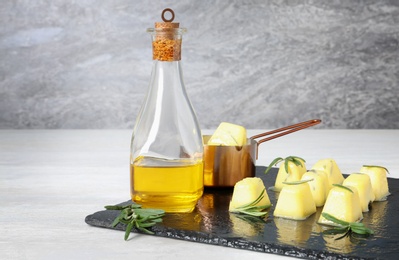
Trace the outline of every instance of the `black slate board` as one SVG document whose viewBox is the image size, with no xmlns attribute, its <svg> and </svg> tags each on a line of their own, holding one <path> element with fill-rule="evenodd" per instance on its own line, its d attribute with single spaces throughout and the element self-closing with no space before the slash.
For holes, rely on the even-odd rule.
<svg viewBox="0 0 399 260">
<path fill-rule="evenodd" d="M 336 236 L 321 234 L 325 228 L 316 223 L 321 211 L 320 207 L 316 213 L 306 220 L 302 221 L 297 221 L 278 218 L 273 217 L 274 205 L 270 208 L 268 216 L 265 221 L 255 218 L 229 213 L 228 208 L 233 189 L 206 188 L 193 213 L 179 214 L 165 214 L 162 224 L 152 227 L 155 236 L 166 237 L 195 242 L 282 255 L 310 259 L 317 259 L 329 257 L 331 259 L 397 259 L 399 255 L 399 197 L 397 196 L 399 188 L 399 179 L 388 178 L 388 182 L 391 194 L 385 202 L 374 202 L 369 212 L 364 213 L 363 223 L 375 231 L 374 236 L 364 239 L 353 240 L 349 237 L 335 241 Z M 119 212 L 112 210 L 103 210 L 87 216 L 84 221 L 89 225 L 106 228 L 111 228 L 111 224 Z M 265 167 L 256 167 L 256 176 L 261 177 L 267 188 L 274 185 L 277 169 L 273 169 L 268 175 L 263 174 Z M 275 206 L 278 193 L 268 190 L 268 195 Z M 120 224 L 113 229 L 124 230 L 125 226 Z M 119 204 L 131 203 L 130 199 Z M 136 229 L 132 231 L 139 233 Z"/>
</svg>

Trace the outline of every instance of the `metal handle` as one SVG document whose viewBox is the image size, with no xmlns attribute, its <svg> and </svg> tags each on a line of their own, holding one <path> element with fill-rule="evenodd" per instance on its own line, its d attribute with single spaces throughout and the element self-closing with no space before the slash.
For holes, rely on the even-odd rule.
<svg viewBox="0 0 399 260">
<path fill-rule="evenodd" d="M 266 136 L 274 134 L 277 134 L 272 136 L 262 139 L 258 141 L 258 145 L 262 143 L 282 136 L 301 130 L 318 124 L 321 123 L 321 119 L 312 119 L 314 120 L 310 120 L 292 125 L 280 128 L 270 131 L 263 133 L 250 137 L 250 139 L 255 139 Z"/>
<path fill-rule="evenodd" d="M 257 141 L 257 145 L 256 158 L 258 158 L 258 148 L 261 143 L 280 137 L 300 130 L 319 124 L 322 121 L 319 119 L 314 119 L 292 125 L 280 128 L 270 131 L 263 133 L 250 137 L 250 139 L 255 139 L 266 136 L 271 135 L 273 136 L 271 136 Z"/>
</svg>

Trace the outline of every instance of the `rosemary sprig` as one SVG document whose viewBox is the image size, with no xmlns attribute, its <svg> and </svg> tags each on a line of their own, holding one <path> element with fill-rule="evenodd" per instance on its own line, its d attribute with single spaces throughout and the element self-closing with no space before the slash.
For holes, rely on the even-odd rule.
<svg viewBox="0 0 399 260">
<path fill-rule="evenodd" d="M 262 210 L 264 210 L 270 207 L 271 205 L 260 206 L 256 206 L 263 198 L 266 191 L 266 189 L 263 189 L 263 190 L 257 199 L 256 199 L 250 203 L 243 205 L 232 210 L 230 211 L 234 213 L 239 213 L 257 217 L 262 217 L 266 215 L 268 213 Z"/>
<path fill-rule="evenodd" d="M 339 187 L 344 189 L 352 193 L 353 193 L 352 189 L 351 189 L 348 187 L 341 184 L 335 183 L 337 184 L 333 184 L 333 186 Z"/>
<path fill-rule="evenodd" d="M 283 182 L 283 184 L 290 185 L 297 185 L 309 182 L 315 180 L 312 178 L 310 179 L 301 180 L 297 181 L 287 182 Z"/>
<path fill-rule="evenodd" d="M 382 166 L 374 165 L 363 165 L 363 167 L 372 167 L 381 168 L 385 170 L 388 174 L 390 174 L 387 168 Z"/>
<path fill-rule="evenodd" d="M 284 160 L 282 157 L 278 157 L 274 159 L 269 165 L 265 171 L 265 174 L 267 174 L 273 166 L 277 165 L 278 163 Z"/>
<path fill-rule="evenodd" d="M 162 222 L 162 218 L 165 214 L 165 211 L 160 209 L 142 209 L 140 204 L 131 204 L 129 205 L 122 206 L 118 205 L 109 205 L 105 206 L 105 209 L 110 210 L 120 210 L 120 213 L 115 219 L 111 225 L 113 227 L 117 226 L 120 223 L 127 225 L 125 233 L 124 240 L 128 239 L 129 235 L 133 228 L 136 228 L 141 231 L 148 234 L 155 234 L 147 228 L 151 227 L 160 222 Z"/>
<path fill-rule="evenodd" d="M 363 223 L 355 222 L 347 222 L 339 219 L 327 213 L 323 212 L 322 215 L 324 218 L 338 225 L 338 227 L 337 227 L 323 231 L 324 234 L 329 234 L 333 235 L 340 234 L 344 234 L 334 240 L 338 240 L 350 235 L 355 234 L 362 236 L 369 236 L 374 234 L 374 231 L 369 228 L 366 227 Z"/>
<path fill-rule="evenodd" d="M 288 174 L 289 172 L 289 165 L 288 167 L 289 162 L 293 162 L 295 165 L 300 166 L 301 166 L 303 161 L 303 163 L 307 162 L 302 158 L 295 156 L 289 156 L 285 158 L 279 157 L 275 158 L 269 165 L 265 171 L 265 174 L 267 174 L 273 166 L 275 166 L 279 163 L 283 161 L 284 161 L 285 170 Z"/>
</svg>

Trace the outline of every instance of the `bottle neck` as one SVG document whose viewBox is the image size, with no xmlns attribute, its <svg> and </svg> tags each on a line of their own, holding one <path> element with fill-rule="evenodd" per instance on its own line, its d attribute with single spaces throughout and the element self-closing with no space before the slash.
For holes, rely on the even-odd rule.
<svg viewBox="0 0 399 260">
<path fill-rule="evenodd" d="M 153 60 L 153 68 L 151 80 L 151 87 L 156 89 L 161 92 L 166 91 L 170 92 L 171 91 L 181 91 L 181 90 L 185 91 L 183 80 L 182 66 L 180 61 L 165 61 Z M 167 95 L 167 93 L 163 93 Z"/>
</svg>

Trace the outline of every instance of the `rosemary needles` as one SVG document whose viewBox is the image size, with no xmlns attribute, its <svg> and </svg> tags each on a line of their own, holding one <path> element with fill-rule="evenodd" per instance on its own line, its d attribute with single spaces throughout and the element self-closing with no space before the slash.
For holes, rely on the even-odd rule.
<svg viewBox="0 0 399 260">
<path fill-rule="evenodd" d="M 322 233 L 332 235 L 343 234 L 343 235 L 335 239 L 337 240 L 341 239 L 352 234 L 355 234 L 366 237 L 374 234 L 373 230 L 370 230 L 372 229 L 366 227 L 363 223 L 355 222 L 348 222 L 338 219 L 335 217 L 327 213 L 322 213 L 323 217 L 337 225 L 338 226 L 331 229 L 326 230 Z"/>
<path fill-rule="evenodd" d="M 141 205 L 137 204 L 131 204 L 123 206 L 117 205 L 109 205 L 104 207 L 108 210 L 120 210 L 120 213 L 115 219 L 111 225 L 113 227 L 117 226 L 120 223 L 127 225 L 126 228 L 124 239 L 127 240 L 133 228 L 136 228 L 141 231 L 148 234 L 155 234 L 151 231 L 148 228 L 153 226 L 158 223 L 162 222 L 162 218 L 165 214 L 165 211 L 160 209 L 145 209 L 141 208 Z"/>
<path fill-rule="evenodd" d="M 263 189 L 263 190 L 259 196 L 253 201 L 249 203 L 235 208 L 231 210 L 229 210 L 233 213 L 239 213 L 257 217 L 262 217 L 266 215 L 268 213 L 265 211 L 263 211 L 271 206 L 271 204 L 260 206 L 257 204 L 264 198 L 266 190 L 267 189 Z"/>
</svg>

